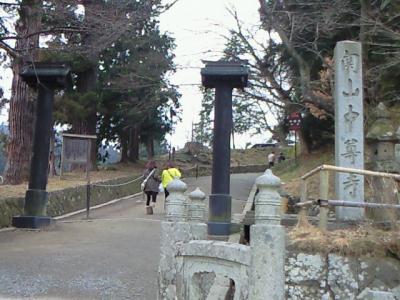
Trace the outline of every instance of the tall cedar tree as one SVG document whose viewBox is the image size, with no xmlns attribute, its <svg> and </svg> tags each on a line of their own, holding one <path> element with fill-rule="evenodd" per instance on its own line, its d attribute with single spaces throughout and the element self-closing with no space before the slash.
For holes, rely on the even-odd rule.
<svg viewBox="0 0 400 300">
<path fill-rule="evenodd" d="M 144 26 L 160 9 L 160 1 L 138 1 L 126 0 L 124 1 L 84 1 L 84 12 L 77 14 L 77 8 L 71 19 L 71 27 L 84 28 L 79 34 L 70 34 L 67 44 L 60 36 L 52 42 L 52 47 L 61 49 L 54 54 L 50 54 L 51 59 L 56 59 L 60 56 L 70 61 L 73 66 L 73 70 L 76 75 L 74 88 L 65 94 L 61 102 L 57 104 L 58 111 L 56 115 L 61 123 L 71 124 L 70 132 L 80 134 L 88 134 L 93 135 L 98 133 L 98 112 L 104 87 L 98 81 L 100 64 L 101 66 L 103 52 L 131 33 L 141 32 Z M 97 146 L 103 138 L 99 136 L 97 144 L 92 146 L 92 153 L 91 158 L 92 166 L 95 166 L 97 155 Z M 50 20 L 56 24 L 60 21 L 57 14 Z M 63 11 L 66 4 L 59 5 L 55 8 Z M 58 0 L 59 4 L 65 2 Z"/>
<path fill-rule="evenodd" d="M 87 101 L 93 98 L 93 92 L 96 84 L 99 53 L 108 47 L 124 33 L 133 28 L 141 28 L 155 9 L 159 13 L 170 8 L 173 3 L 162 7 L 159 0 L 141 1 L 75 1 L 55 0 L 51 1 L 24 0 L 10 4 L 1 3 L 1 8 L 6 11 L 11 17 L 13 13 L 19 17 L 15 27 L 15 32 L 6 25 L 3 18 L 0 22 L 0 49 L 5 50 L 8 56 L 12 58 L 13 79 L 9 118 L 10 136 L 8 143 L 8 158 L 6 174 L 7 183 L 16 184 L 22 182 L 28 175 L 31 154 L 33 113 L 34 109 L 34 96 L 19 76 L 20 69 L 27 61 L 44 60 L 50 60 L 48 52 L 56 51 L 64 54 L 55 56 L 54 60 L 59 60 L 60 56 L 65 61 L 66 56 L 76 56 L 75 65 L 86 66 L 76 73 L 76 82 L 75 89 L 83 92 Z M 71 122 L 76 132 L 93 133 L 96 129 L 96 111 L 94 101 L 88 101 L 90 107 L 88 115 L 80 121 Z M 50 51 L 38 51 L 40 35 L 56 40 L 63 41 L 64 45 L 56 49 L 50 47 Z M 12 46 L 11 40 L 16 40 L 15 47 Z M 2 53 L 2 62 L 4 57 Z"/>
<path fill-rule="evenodd" d="M 10 133 L 7 145 L 7 161 L 4 178 L 6 183 L 11 184 L 18 184 L 28 178 L 29 173 L 31 153 L 33 132 L 32 132 L 34 116 L 34 93 L 28 87 L 19 75 L 21 68 L 26 62 L 36 60 L 39 43 L 39 37 L 36 33 L 41 30 L 42 6 L 42 1 L 36 0 L 22 0 L 20 4 L 13 7 L 7 4 L 3 4 L 10 13 L 14 13 L 13 8 L 17 8 L 18 19 L 15 25 L 15 30 L 16 36 L 12 36 L 11 32 L 7 29 L 3 30 L 3 35 L 0 39 L 0 48 L 6 51 L 8 55 L 12 58 L 12 68 L 13 76 L 11 92 L 9 115 L 9 129 Z M 14 49 L 7 43 L 10 39 L 16 40 Z"/>
<path fill-rule="evenodd" d="M 161 11 L 167 9 L 153 1 L 149 11 L 149 1 L 119 1 L 115 11 L 109 16 L 111 2 L 103 3 L 103 7 L 107 8 L 101 15 L 107 24 L 112 20 L 112 24 L 106 26 L 103 30 L 90 33 L 96 37 L 91 39 L 95 45 L 90 43 L 82 47 L 82 38 L 78 37 L 76 41 L 66 44 L 64 53 L 59 50 L 54 57 L 60 56 L 71 61 L 78 82 L 81 74 L 94 66 L 97 74 L 95 88 L 89 91 L 80 89 L 78 84 L 71 91 L 67 91 L 56 103 L 56 115 L 58 122 L 72 124 L 72 131 L 79 127 L 73 124 L 84 123 L 91 119 L 90 115 L 96 116 L 92 123 L 97 131 L 99 141 L 119 143 L 122 150 L 122 161 L 129 159 L 133 161 L 138 159 L 141 125 L 149 114 L 154 118 L 155 112 L 162 112 L 162 105 L 166 106 L 166 101 L 171 100 L 170 105 L 177 105 L 177 94 L 165 79 L 165 73 L 174 69 L 172 61 L 173 40 L 159 31 L 157 18 Z M 54 40 L 52 47 L 56 49 L 63 47 L 63 40 L 59 38 Z M 152 143 L 152 138 L 147 138 L 152 131 L 146 130 L 147 134 L 142 136 L 142 141 Z M 157 131 L 165 131 L 166 126 L 152 126 Z M 82 17 L 77 16 L 78 22 L 86 22 Z M 119 32 L 110 31 L 110 27 L 114 26 Z M 88 5 L 88 8 L 99 12 L 99 6 L 95 9 Z M 103 39 L 103 43 L 98 43 L 99 39 Z M 108 29 L 112 34 L 107 33 Z"/>
</svg>

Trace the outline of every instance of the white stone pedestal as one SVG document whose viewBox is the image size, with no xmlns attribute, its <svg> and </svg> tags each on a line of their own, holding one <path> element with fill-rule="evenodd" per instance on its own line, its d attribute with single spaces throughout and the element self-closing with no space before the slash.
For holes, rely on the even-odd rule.
<svg viewBox="0 0 400 300">
<path fill-rule="evenodd" d="M 250 284 L 250 299 L 255 300 L 263 300 L 267 299 L 274 300 L 281 300 L 285 299 L 284 288 L 285 278 L 284 274 L 285 254 L 285 231 L 282 225 L 256 225 L 251 226 L 251 252 L 252 258 Z"/>
</svg>

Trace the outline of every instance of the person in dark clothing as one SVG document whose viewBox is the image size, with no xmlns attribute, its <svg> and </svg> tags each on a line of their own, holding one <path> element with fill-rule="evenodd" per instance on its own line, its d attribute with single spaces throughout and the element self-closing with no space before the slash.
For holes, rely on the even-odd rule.
<svg viewBox="0 0 400 300">
<path fill-rule="evenodd" d="M 143 190 L 147 197 L 146 206 L 150 206 L 150 200 L 153 207 L 155 206 L 159 190 L 159 186 L 161 182 L 160 172 L 157 168 L 156 162 L 154 161 L 149 161 L 143 175 L 144 178 L 148 178 L 145 184 L 144 190 Z"/>
<path fill-rule="evenodd" d="M 286 161 L 285 160 L 286 158 L 285 157 L 283 153 L 284 152 L 280 152 L 279 156 L 278 157 L 278 162 Z"/>
</svg>

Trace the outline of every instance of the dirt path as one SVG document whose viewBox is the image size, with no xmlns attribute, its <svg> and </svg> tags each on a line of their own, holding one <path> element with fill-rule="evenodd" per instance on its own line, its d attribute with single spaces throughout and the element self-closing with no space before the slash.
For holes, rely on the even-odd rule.
<svg viewBox="0 0 400 300">
<path fill-rule="evenodd" d="M 157 267 L 159 258 L 160 222 L 163 217 L 162 211 L 163 203 L 159 202 L 153 216 L 144 215 L 144 205 L 140 197 L 125 200 L 113 205 L 91 212 L 92 220 L 88 221 L 81 215 L 57 223 L 54 228 L 44 231 L 26 231 L 18 230 L 0 233 L 0 299 L 138 299 L 155 300 L 157 292 Z M 231 194 L 234 198 L 233 211 L 237 212 L 244 202 L 258 174 L 236 174 L 231 177 Z M 210 177 L 202 177 L 196 180 L 192 178 L 185 179 L 191 192 L 197 185 L 208 195 L 210 190 Z"/>
</svg>

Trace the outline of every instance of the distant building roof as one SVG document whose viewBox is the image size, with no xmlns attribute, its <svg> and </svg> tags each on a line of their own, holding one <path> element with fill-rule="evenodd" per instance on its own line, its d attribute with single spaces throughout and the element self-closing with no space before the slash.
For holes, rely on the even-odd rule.
<svg viewBox="0 0 400 300">
<path fill-rule="evenodd" d="M 260 148 L 275 147 L 276 145 L 276 143 L 263 143 L 261 144 L 255 144 L 250 148 Z"/>
</svg>

